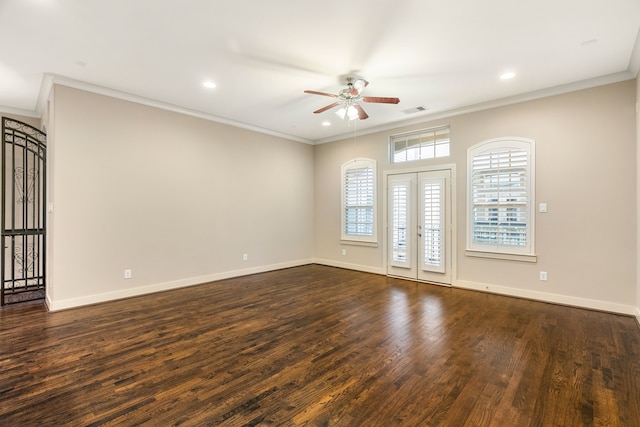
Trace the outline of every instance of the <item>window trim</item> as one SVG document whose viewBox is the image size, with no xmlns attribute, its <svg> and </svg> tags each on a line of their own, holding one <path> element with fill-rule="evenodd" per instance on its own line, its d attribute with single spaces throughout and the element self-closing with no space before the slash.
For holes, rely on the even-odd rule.
<svg viewBox="0 0 640 427">
<path fill-rule="evenodd" d="M 377 245 L 378 227 L 377 202 L 378 197 L 377 194 L 377 165 L 375 160 L 368 158 L 355 158 L 343 163 L 341 167 L 341 189 L 340 193 L 341 197 L 341 241 L 346 244 Z M 372 206 L 373 222 L 372 236 L 351 235 L 346 233 L 346 196 L 345 192 L 346 186 L 346 174 L 348 170 L 369 167 L 373 170 Z"/>
<path fill-rule="evenodd" d="M 466 255 L 484 258 L 504 259 L 514 261 L 536 262 L 537 258 L 535 254 L 535 219 L 535 140 L 521 137 L 500 137 L 483 141 L 468 148 L 467 153 L 467 212 Z M 473 220 L 473 194 L 472 171 L 474 157 L 498 149 L 510 148 L 525 151 L 527 155 L 527 164 L 526 168 L 527 180 L 527 245 L 523 247 L 495 244 L 486 244 L 473 242 L 474 227 Z"/>
</svg>

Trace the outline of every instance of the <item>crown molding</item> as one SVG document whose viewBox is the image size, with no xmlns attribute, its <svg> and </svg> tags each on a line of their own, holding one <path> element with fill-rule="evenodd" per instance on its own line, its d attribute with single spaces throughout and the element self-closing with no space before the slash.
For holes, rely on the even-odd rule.
<svg viewBox="0 0 640 427">
<path fill-rule="evenodd" d="M 54 74 L 44 74 L 36 106 L 35 111 L 0 106 L 0 110 L 13 114 L 29 117 L 41 117 L 52 89 L 55 84 L 74 88 L 97 94 L 191 116 L 285 139 L 312 145 L 317 145 L 352 138 L 352 133 L 346 133 L 317 140 L 312 140 L 282 133 L 190 109 L 101 86 L 88 83 Z M 361 136 L 371 134 L 432 121 L 495 108 L 596 87 L 632 79 L 638 75 L 640 67 L 640 31 L 629 65 L 629 69 L 626 71 L 535 91 L 440 112 L 429 113 L 410 119 L 400 120 L 357 132 Z"/>
<path fill-rule="evenodd" d="M 41 116 L 35 111 L 16 108 L 2 105 L 0 105 L 0 110 L 1 112 L 9 114 L 25 116 L 25 117 L 40 118 Z"/>
<path fill-rule="evenodd" d="M 39 118 L 43 111 L 50 92 L 54 85 L 60 85 L 139 104 L 207 120 L 277 137 L 311 145 L 315 142 L 304 138 L 282 133 L 222 117 L 186 108 L 121 91 L 77 80 L 54 74 L 45 74 L 43 79 L 36 109 Z"/>
<path fill-rule="evenodd" d="M 628 70 L 632 73 L 633 77 L 637 77 L 640 71 L 640 29 L 639 29 L 635 42 L 634 46 L 631 53 Z"/>
<path fill-rule="evenodd" d="M 409 126 L 422 123 L 500 107 L 572 92 L 591 88 L 633 79 L 635 75 L 630 71 L 625 71 L 617 73 L 549 88 L 467 106 L 445 111 L 432 113 L 426 113 L 420 117 L 404 120 L 397 121 L 384 125 L 357 131 L 359 136 L 395 129 L 400 127 Z M 353 134 L 346 133 L 340 135 L 324 138 L 313 142 L 317 145 L 346 139 L 353 138 Z"/>
</svg>

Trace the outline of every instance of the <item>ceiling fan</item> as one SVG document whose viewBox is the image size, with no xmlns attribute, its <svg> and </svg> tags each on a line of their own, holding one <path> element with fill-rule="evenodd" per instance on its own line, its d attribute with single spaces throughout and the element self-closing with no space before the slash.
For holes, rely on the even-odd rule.
<svg viewBox="0 0 640 427">
<path fill-rule="evenodd" d="M 363 79 L 354 79 L 350 77 L 346 79 L 347 83 L 347 88 L 343 89 L 337 94 L 333 94 L 305 89 L 304 93 L 326 96 L 338 99 L 337 101 L 313 112 L 318 114 L 338 106 L 343 107 L 335 113 L 342 119 L 347 118 L 351 120 L 358 118 L 361 120 L 367 119 L 369 116 L 358 102 L 397 104 L 400 102 L 399 98 L 385 97 L 366 97 L 361 95 L 362 90 L 370 83 Z"/>
</svg>

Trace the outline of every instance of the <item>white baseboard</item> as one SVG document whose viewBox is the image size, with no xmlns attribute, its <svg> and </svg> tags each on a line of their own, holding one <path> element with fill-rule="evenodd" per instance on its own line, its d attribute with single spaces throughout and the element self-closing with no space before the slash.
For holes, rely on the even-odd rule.
<svg viewBox="0 0 640 427">
<path fill-rule="evenodd" d="M 175 289 L 217 281 L 225 279 L 249 275 L 304 265 L 312 264 L 314 260 L 308 259 L 275 264 L 217 273 L 208 275 L 149 285 L 133 288 L 124 289 L 112 292 L 97 294 L 62 300 L 51 300 L 47 294 L 46 303 L 48 310 L 55 311 L 132 297 Z"/>
<path fill-rule="evenodd" d="M 527 290 L 463 280 L 455 280 L 451 287 L 479 291 L 526 299 L 557 304 L 597 310 L 601 311 L 635 316 L 640 327 L 640 308 L 632 306 L 604 301 L 582 298 L 550 293 Z M 313 263 L 324 265 L 371 273 L 385 275 L 387 269 L 361 265 L 345 263 L 332 260 L 322 259 L 314 259 Z"/>
<path fill-rule="evenodd" d="M 329 266 L 382 275 L 386 275 L 386 270 L 381 267 L 374 267 L 363 265 L 347 263 L 324 259 L 305 259 L 275 264 L 217 273 L 196 277 L 103 293 L 62 300 L 55 300 L 47 293 L 45 303 L 49 311 L 55 311 L 121 299 L 217 281 L 225 279 L 260 273 L 315 263 Z M 508 296 L 610 312 L 635 316 L 640 327 L 640 308 L 622 304 L 549 293 L 514 288 L 461 280 L 456 280 L 452 287 L 492 293 Z"/>
<path fill-rule="evenodd" d="M 315 258 L 317 259 L 313 259 L 313 263 L 323 265 L 341 268 L 352 270 L 360 271 L 370 273 L 385 275 L 387 271 L 383 268 L 380 268 L 363 265 L 347 263 L 340 262 L 332 260 L 323 259 L 319 259 Z"/>
<path fill-rule="evenodd" d="M 628 315 L 634 315 L 640 320 L 640 312 L 637 307 L 605 301 L 582 298 L 550 293 L 527 290 L 481 283 L 461 280 L 457 280 L 452 287 L 474 290 L 527 299 L 596 310 Z"/>
</svg>

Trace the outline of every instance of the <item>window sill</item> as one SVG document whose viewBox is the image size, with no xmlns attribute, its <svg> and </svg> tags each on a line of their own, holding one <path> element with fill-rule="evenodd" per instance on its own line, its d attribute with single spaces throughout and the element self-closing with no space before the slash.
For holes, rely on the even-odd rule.
<svg viewBox="0 0 640 427">
<path fill-rule="evenodd" d="M 378 242 L 373 242 L 361 241 L 353 240 L 341 239 L 340 244 L 343 245 L 359 246 L 372 247 L 378 247 Z"/>
<path fill-rule="evenodd" d="M 482 251 L 466 249 L 465 254 L 466 256 L 483 258 L 496 259 L 525 262 L 536 263 L 537 261 L 537 255 L 521 254 L 513 254 L 490 252 Z"/>
</svg>

